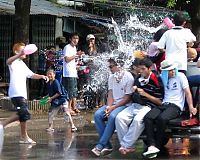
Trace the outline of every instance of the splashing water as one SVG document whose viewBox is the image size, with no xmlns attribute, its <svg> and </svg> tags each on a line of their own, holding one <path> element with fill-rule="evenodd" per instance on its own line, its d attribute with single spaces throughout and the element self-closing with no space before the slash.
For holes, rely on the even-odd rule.
<svg viewBox="0 0 200 160">
<path fill-rule="evenodd" d="M 117 23 L 112 17 L 112 24 L 109 24 L 109 30 L 113 31 L 109 36 L 108 34 L 108 39 L 111 43 L 108 44 L 111 46 L 113 45 L 113 39 L 116 43 L 117 41 L 117 46 L 113 47 L 114 48 L 113 50 L 109 52 L 101 53 L 97 57 L 93 57 L 93 66 L 92 70 L 93 70 L 91 77 L 91 81 L 90 84 L 98 86 L 98 88 L 102 88 L 102 87 L 106 90 L 108 88 L 103 86 L 107 86 L 108 77 L 109 75 L 109 71 L 107 61 L 110 58 L 120 58 L 124 63 L 124 68 L 127 70 L 130 66 L 131 65 L 133 60 L 134 60 L 133 53 L 135 50 L 141 50 L 146 51 L 152 40 L 153 34 L 154 33 L 160 29 L 165 27 L 162 21 L 166 15 L 162 16 L 153 16 L 150 18 L 143 20 L 138 18 L 138 15 L 132 15 L 124 22 L 119 22 Z M 160 24 L 159 26 L 157 25 Z"/>
</svg>

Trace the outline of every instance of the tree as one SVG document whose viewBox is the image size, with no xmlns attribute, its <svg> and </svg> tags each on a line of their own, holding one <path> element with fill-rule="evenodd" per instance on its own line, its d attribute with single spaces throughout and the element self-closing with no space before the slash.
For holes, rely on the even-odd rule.
<svg viewBox="0 0 200 160">
<path fill-rule="evenodd" d="M 14 5 L 15 5 L 15 9 L 14 24 L 14 42 L 20 42 L 29 43 L 29 30 L 30 14 L 31 0 L 15 0 Z"/>
</svg>

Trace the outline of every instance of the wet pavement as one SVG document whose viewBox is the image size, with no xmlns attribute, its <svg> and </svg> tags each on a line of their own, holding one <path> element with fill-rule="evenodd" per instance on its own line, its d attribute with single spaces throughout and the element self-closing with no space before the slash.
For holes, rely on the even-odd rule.
<svg viewBox="0 0 200 160">
<path fill-rule="evenodd" d="M 138 140 L 135 153 L 123 156 L 118 151 L 119 145 L 116 134 L 114 134 L 111 141 L 115 150 L 111 154 L 104 157 L 97 157 L 92 154 L 91 150 L 95 145 L 98 140 L 98 136 L 93 123 L 91 123 L 93 113 L 88 111 L 89 112 L 82 112 L 78 117 L 73 117 L 78 129 L 77 133 L 71 133 L 71 131 L 68 123 L 64 123 L 63 119 L 61 115 L 58 116 L 55 121 L 55 131 L 51 133 L 46 132 L 45 129 L 48 126 L 47 121 L 47 115 L 43 115 L 33 116 L 32 120 L 28 122 L 28 129 L 30 137 L 34 139 L 37 143 L 36 145 L 22 144 L 18 144 L 19 138 L 19 124 L 20 123 L 16 122 L 9 126 L 5 129 L 4 142 L 3 149 L 0 158 L 2 160 L 25 160 L 29 159 L 38 160 L 65 160 L 94 159 L 131 159 L 136 160 L 145 159 L 142 157 L 142 153 L 144 150 L 143 140 Z M 177 159 L 184 160 L 199 160 L 200 154 L 200 139 L 171 139 L 166 146 L 166 151 L 162 153 L 155 159 L 161 160 L 168 159 L 173 160 Z M 8 112 L 0 111 L 1 119 L 4 119 L 12 113 Z"/>
</svg>

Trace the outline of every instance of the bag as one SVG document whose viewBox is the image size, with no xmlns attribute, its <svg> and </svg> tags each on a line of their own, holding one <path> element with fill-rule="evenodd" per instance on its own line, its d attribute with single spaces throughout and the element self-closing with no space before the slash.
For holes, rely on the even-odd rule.
<svg viewBox="0 0 200 160">
<path fill-rule="evenodd" d="M 181 122 L 181 126 L 188 126 L 195 125 L 199 124 L 199 120 L 196 118 L 192 118 L 187 120 L 182 120 Z"/>
<path fill-rule="evenodd" d="M 136 92 L 133 92 L 132 95 L 132 99 L 133 103 L 137 103 L 143 105 L 145 105 L 145 101 L 142 99 L 140 94 Z"/>
<path fill-rule="evenodd" d="M 63 85 L 60 83 L 60 85 L 62 93 L 60 96 L 52 101 L 52 106 L 55 107 L 59 107 L 59 106 L 64 104 L 65 102 L 69 100 L 69 97 L 67 92 Z"/>
</svg>

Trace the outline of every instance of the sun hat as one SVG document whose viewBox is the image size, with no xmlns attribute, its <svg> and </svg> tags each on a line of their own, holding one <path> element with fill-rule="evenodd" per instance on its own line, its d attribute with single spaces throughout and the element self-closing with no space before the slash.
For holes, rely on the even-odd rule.
<svg viewBox="0 0 200 160">
<path fill-rule="evenodd" d="M 162 60 L 160 70 L 170 70 L 174 69 L 178 67 L 178 64 L 174 63 L 174 62 L 167 59 L 163 61 Z"/>
<path fill-rule="evenodd" d="M 89 34 L 88 36 L 87 34 L 86 41 L 87 41 L 91 39 L 95 39 L 95 36 L 93 34 Z"/>
</svg>

